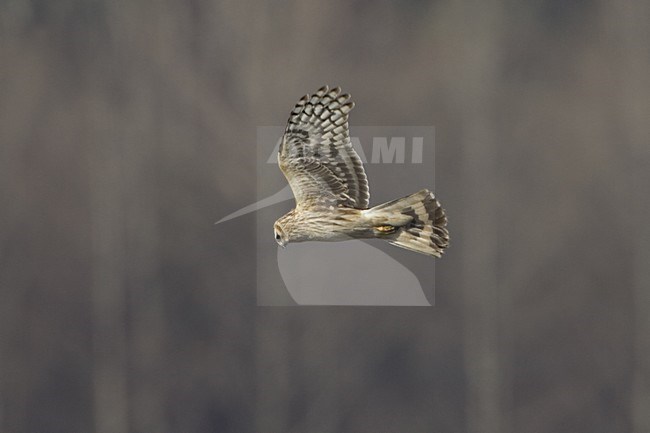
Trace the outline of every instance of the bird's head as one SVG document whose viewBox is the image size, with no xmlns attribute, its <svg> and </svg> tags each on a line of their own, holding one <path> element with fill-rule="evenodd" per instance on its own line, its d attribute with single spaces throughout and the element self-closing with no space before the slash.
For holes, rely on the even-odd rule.
<svg viewBox="0 0 650 433">
<path fill-rule="evenodd" d="M 288 233 L 286 232 L 280 219 L 274 223 L 274 235 L 275 239 L 279 246 L 284 248 L 289 241 Z"/>
</svg>

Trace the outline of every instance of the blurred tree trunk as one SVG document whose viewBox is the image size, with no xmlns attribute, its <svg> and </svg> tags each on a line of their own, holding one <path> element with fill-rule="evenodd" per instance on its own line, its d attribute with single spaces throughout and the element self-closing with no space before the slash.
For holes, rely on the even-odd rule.
<svg viewBox="0 0 650 433">
<path fill-rule="evenodd" d="M 127 344 L 129 356 L 129 387 L 132 391 L 129 396 L 129 420 L 132 431 L 166 433 L 168 429 L 164 408 L 166 397 L 166 375 L 163 370 L 165 359 L 163 348 L 165 332 L 162 285 L 159 279 L 159 239 L 156 195 L 157 187 L 155 176 L 159 155 L 157 144 L 164 140 L 160 107 L 166 91 L 157 91 L 158 80 L 147 63 L 134 61 L 145 48 L 140 46 L 143 42 L 148 42 L 156 55 L 160 55 L 165 43 L 155 36 L 174 34 L 168 27 L 173 14 L 163 2 L 153 9 L 147 10 L 131 2 L 115 1 L 110 4 L 108 24 L 111 50 L 111 64 L 103 64 L 103 69 L 113 68 L 120 81 L 120 89 L 127 97 L 119 104 L 113 104 L 112 109 L 119 120 L 113 131 L 113 139 L 122 145 L 121 173 L 122 185 L 122 230 L 125 237 L 127 277 L 124 281 L 127 291 L 125 295 L 129 306 L 129 340 Z M 153 36 L 152 40 L 142 37 L 143 30 Z M 141 18 L 147 14 L 147 20 Z"/>
<path fill-rule="evenodd" d="M 2 11 L 5 15 L 0 28 L 0 91 L 2 97 L 0 101 L 0 201 L 3 205 L 0 214 L 0 431 L 17 431 L 24 426 L 29 415 L 29 405 L 25 374 L 20 374 L 29 366 L 27 352 L 15 349 L 23 347 L 26 330 L 32 326 L 27 290 L 21 290 L 30 280 L 34 274 L 25 255 L 29 250 L 21 240 L 28 228 L 30 199 L 27 183 L 23 180 L 29 177 L 24 155 L 44 90 L 47 65 L 42 59 L 43 54 L 39 47 L 25 44 L 20 47 L 21 25 L 12 28 L 13 21 L 18 21 L 21 3 L 14 8 Z M 26 74 L 23 68 L 30 68 L 37 72 Z"/>
<path fill-rule="evenodd" d="M 153 432 L 164 433 L 168 431 L 164 407 L 166 396 L 166 379 L 163 348 L 165 338 L 163 292 L 164 285 L 158 280 L 159 260 L 157 213 L 156 214 L 154 167 L 156 161 L 155 142 L 153 137 L 138 132 L 141 127 L 143 131 L 155 131 L 156 127 L 152 125 L 152 117 L 156 110 L 153 106 L 156 99 L 150 92 L 151 88 L 140 75 L 134 82 L 134 101 L 132 105 L 131 119 L 125 119 L 127 149 L 125 153 L 125 178 L 138 187 L 130 189 L 126 194 L 128 223 L 125 230 L 129 249 L 129 278 L 128 282 L 131 332 L 130 349 L 134 374 L 130 377 L 133 387 L 131 418 L 135 432 Z"/>
<path fill-rule="evenodd" d="M 499 201 L 497 159 L 497 133 L 492 115 L 498 102 L 494 96 L 499 95 L 497 69 L 499 65 L 502 7 L 499 1 L 485 3 L 475 2 L 456 4 L 461 10 L 462 33 L 459 37 L 463 40 L 461 64 L 462 84 L 460 107 L 462 114 L 461 130 L 463 149 L 464 212 L 461 239 L 464 254 L 463 277 L 464 354 L 467 382 L 467 431 L 471 433 L 504 433 L 510 431 L 510 421 L 506 418 L 505 397 L 511 387 L 506 379 L 508 351 L 499 343 L 506 330 L 502 325 L 502 302 L 507 301 L 508 293 L 500 293 L 497 278 L 498 232 L 499 222 L 498 213 Z"/>
<path fill-rule="evenodd" d="M 650 309 L 650 228 L 648 221 L 650 210 L 648 194 L 648 185 L 650 185 L 650 162 L 647 154 L 641 157 L 644 167 L 636 171 L 633 183 L 636 212 L 636 226 L 638 230 L 635 248 L 634 277 L 634 320 L 635 324 L 634 335 L 635 346 L 634 351 L 633 393 L 632 410 L 634 433 L 646 433 L 650 431 L 650 317 L 648 313 Z"/>
<path fill-rule="evenodd" d="M 122 433 L 128 431 L 128 416 L 126 330 L 126 295 L 125 286 L 126 270 L 125 261 L 127 252 L 123 230 L 126 222 L 123 195 L 124 188 L 122 166 L 123 159 L 121 142 L 114 139 L 113 131 L 121 127 L 104 100 L 90 97 L 87 114 L 89 118 L 87 124 L 91 131 L 88 137 L 95 145 L 91 154 L 90 169 L 91 210 L 93 265 L 92 301 L 93 309 L 93 377 L 95 433 Z"/>
<path fill-rule="evenodd" d="M 131 421 L 135 432 L 168 432 L 164 408 L 166 384 L 163 364 L 165 360 L 163 349 L 165 330 L 164 324 L 163 285 L 158 279 L 159 264 L 158 225 L 156 198 L 155 165 L 157 161 L 156 141 L 162 137 L 157 137 L 155 119 L 157 110 L 156 99 L 150 80 L 140 72 L 132 70 L 129 88 L 132 98 L 123 117 L 124 136 L 122 140 L 126 144 L 124 152 L 124 177 L 132 188 L 128 188 L 125 193 L 127 223 L 125 229 L 129 258 L 129 277 L 127 281 L 131 331 L 129 348 L 134 373 L 129 377 L 133 385 Z"/>
<path fill-rule="evenodd" d="M 291 331 L 290 323 L 285 316 L 279 314 L 272 308 L 258 315 L 260 319 L 258 323 L 263 323 L 263 327 L 258 325 L 256 341 L 256 372 L 257 396 L 255 421 L 256 431 L 271 431 L 285 432 L 290 431 L 290 424 L 289 419 L 291 396 L 291 349 L 289 339 Z"/>
<path fill-rule="evenodd" d="M 617 59 L 621 98 L 617 107 L 621 122 L 621 130 L 625 131 L 624 143 L 630 146 L 631 162 L 629 169 L 630 206 L 632 211 L 625 215 L 631 227 L 637 227 L 631 234 L 635 259 L 634 264 L 634 362 L 632 400 L 632 424 L 634 433 L 646 433 L 650 431 L 650 318 L 648 314 L 650 310 L 650 226 L 647 221 L 650 216 L 650 199 L 647 192 L 650 181 L 650 80 L 650 52 L 647 45 L 650 40 L 650 30 L 647 23 L 650 18 L 650 3 L 628 0 L 617 2 L 604 2 L 606 26 L 614 40 L 613 48 Z"/>
</svg>

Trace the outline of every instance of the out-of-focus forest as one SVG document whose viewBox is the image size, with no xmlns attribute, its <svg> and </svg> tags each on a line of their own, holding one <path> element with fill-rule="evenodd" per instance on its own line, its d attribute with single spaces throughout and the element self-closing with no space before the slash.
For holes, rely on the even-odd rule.
<svg viewBox="0 0 650 433">
<path fill-rule="evenodd" d="M 167 0 L 4 0 L 0 7 L 0 431 L 9 433 L 132 432 L 468 432 L 472 433 L 561 432 L 650 432 L 650 227 L 650 3 L 641 0 L 419 1 L 346 2 Z M 452 245 L 436 266 L 436 306 L 432 308 L 256 307 L 254 213 L 216 226 L 213 222 L 255 200 L 256 127 L 283 124 L 296 99 L 324 84 L 341 85 L 358 103 L 350 122 L 359 125 L 433 125 L 436 129 L 436 193 L 448 211 Z"/>
</svg>

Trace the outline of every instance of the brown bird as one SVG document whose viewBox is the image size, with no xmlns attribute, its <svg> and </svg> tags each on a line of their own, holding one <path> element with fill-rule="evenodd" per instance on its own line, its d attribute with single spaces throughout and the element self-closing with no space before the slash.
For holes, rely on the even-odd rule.
<svg viewBox="0 0 650 433">
<path fill-rule="evenodd" d="M 446 215 L 433 193 L 425 189 L 405 197 L 369 208 L 369 193 L 367 177 L 360 158 L 352 146 L 349 134 L 348 114 L 354 106 L 349 94 L 341 94 L 340 88 L 330 89 L 325 85 L 314 94 L 303 96 L 292 110 L 278 153 L 279 166 L 289 183 L 296 201 L 296 207 L 277 220 L 274 225 L 274 233 L 277 243 L 284 248 L 289 242 L 316 241 L 336 241 L 371 238 L 383 239 L 394 245 L 423 254 L 439 257 L 449 243 Z"/>
</svg>

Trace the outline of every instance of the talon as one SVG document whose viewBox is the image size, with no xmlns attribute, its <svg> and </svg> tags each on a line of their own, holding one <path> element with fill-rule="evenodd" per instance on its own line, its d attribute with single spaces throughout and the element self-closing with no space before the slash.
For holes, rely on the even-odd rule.
<svg viewBox="0 0 650 433">
<path fill-rule="evenodd" d="M 384 234 L 385 235 L 394 233 L 397 229 L 397 227 L 390 225 L 384 225 L 380 226 L 377 226 L 373 228 L 380 234 Z"/>
</svg>

